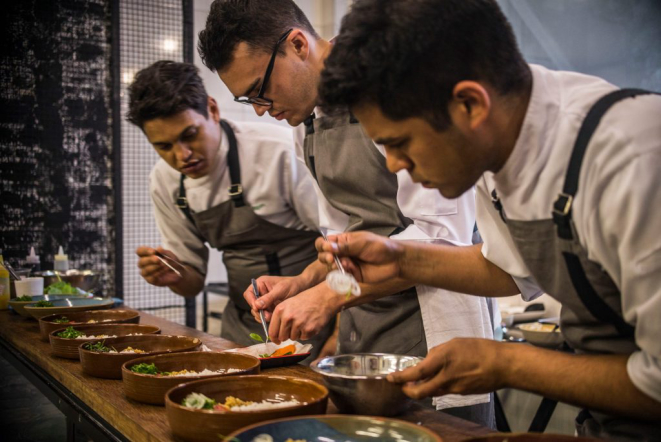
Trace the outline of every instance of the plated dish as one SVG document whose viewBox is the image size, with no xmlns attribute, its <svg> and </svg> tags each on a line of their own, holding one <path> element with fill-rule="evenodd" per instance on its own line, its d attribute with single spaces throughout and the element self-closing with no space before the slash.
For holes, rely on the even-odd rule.
<svg viewBox="0 0 661 442">
<path fill-rule="evenodd" d="M 106 309 L 111 307 L 116 302 L 111 298 L 102 298 L 98 297 L 90 298 L 79 298 L 65 297 L 67 298 L 50 301 L 40 301 L 42 304 L 36 303 L 28 304 L 23 309 L 36 319 L 49 315 L 56 314 L 70 313 L 82 311 Z"/>
<path fill-rule="evenodd" d="M 286 366 L 295 364 L 302 361 L 308 357 L 312 348 L 312 344 L 303 344 L 297 341 L 287 340 L 278 345 L 271 342 L 258 344 L 247 347 L 226 350 L 225 352 L 229 353 L 233 352 L 251 355 L 260 359 L 262 369 Z"/>
<path fill-rule="evenodd" d="M 56 330 L 50 333 L 49 339 L 53 355 L 70 359 L 80 359 L 79 346 L 84 343 L 97 341 L 114 337 L 119 337 L 132 335 L 137 336 L 148 334 L 155 334 L 160 333 L 160 329 L 156 326 L 135 324 L 109 324 L 107 325 L 85 325 L 73 327 L 70 326 Z"/>
<path fill-rule="evenodd" d="M 260 373 L 260 362 L 257 358 L 247 355 L 236 353 L 196 352 L 166 354 L 156 356 L 140 357 L 124 364 L 121 370 L 125 393 L 128 398 L 141 402 L 157 405 L 163 405 L 165 400 L 165 393 L 174 386 L 186 382 L 217 377 L 256 374 Z"/>
<path fill-rule="evenodd" d="M 45 316 L 39 319 L 39 323 L 41 335 L 44 340 L 48 342 L 48 335 L 53 331 L 68 326 L 74 326 L 95 324 L 133 323 L 137 324 L 141 321 L 139 312 L 132 310 L 117 309 L 115 310 L 95 310 L 75 313 L 57 314 Z"/>
<path fill-rule="evenodd" d="M 396 419 L 361 416 L 339 415 L 320 415 L 279 419 L 255 424 L 232 433 L 222 440 L 226 442 L 284 442 L 288 440 L 292 441 L 315 442 L 322 440 L 326 442 L 359 442 L 370 441 L 391 442 L 413 441 L 420 442 L 441 442 L 442 438 L 424 427 Z"/>
</svg>

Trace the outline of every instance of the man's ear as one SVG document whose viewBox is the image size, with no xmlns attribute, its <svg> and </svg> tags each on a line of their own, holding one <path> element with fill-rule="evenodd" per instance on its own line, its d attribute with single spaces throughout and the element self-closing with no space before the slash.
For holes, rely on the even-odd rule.
<svg viewBox="0 0 661 442">
<path fill-rule="evenodd" d="M 208 116 L 214 120 L 214 122 L 219 123 L 220 119 L 220 112 L 219 107 L 216 101 L 213 97 L 209 96 L 208 99 Z"/>
<path fill-rule="evenodd" d="M 299 58 L 303 61 L 307 60 L 310 54 L 310 46 L 308 37 L 304 31 L 295 28 L 290 34 L 287 38 L 285 44 L 293 49 L 293 53 Z"/>
<path fill-rule="evenodd" d="M 453 90 L 452 99 L 449 105 L 449 111 L 453 124 L 465 129 L 474 130 L 484 123 L 491 111 L 491 100 L 488 91 L 480 83 L 473 81 L 461 81 L 455 85 Z"/>
</svg>

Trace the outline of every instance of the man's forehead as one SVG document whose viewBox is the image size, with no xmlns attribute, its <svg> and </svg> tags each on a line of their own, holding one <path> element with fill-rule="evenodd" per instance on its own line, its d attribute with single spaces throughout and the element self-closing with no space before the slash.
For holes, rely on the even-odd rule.
<svg viewBox="0 0 661 442">
<path fill-rule="evenodd" d="M 252 84 L 263 76 L 268 62 L 269 54 L 251 47 L 245 42 L 240 42 L 235 49 L 231 63 L 224 69 L 218 72 L 219 77 L 234 96 L 238 96 L 243 95 Z"/>
</svg>

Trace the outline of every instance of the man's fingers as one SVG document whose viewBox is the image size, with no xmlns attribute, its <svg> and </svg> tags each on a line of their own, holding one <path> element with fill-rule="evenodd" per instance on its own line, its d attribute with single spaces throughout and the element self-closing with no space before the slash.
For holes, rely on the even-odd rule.
<svg viewBox="0 0 661 442">
<path fill-rule="evenodd" d="M 442 376 L 439 374 L 438 376 L 428 380 L 429 381 L 418 383 L 408 383 L 402 387 L 403 392 L 408 396 L 414 399 L 419 399 L 432 396 L 439 396 L 447 393 L 443 388 L 443 383 Z"/>
<path fill-rule="evenodd" d="M 432 367 L 429 359 L 425 359 L 416 365 L 408 368 L 402 371 L 395 372 L 388 375 L 388 380 L 395 383 L 402 383 L 420 381 L 428 378 L 434 375 L 436 371 L 440 371 L 441 367 L 436 370 Z"/>
<path fill-rule="evenodd" d="M 143 257 L 152 256 L 154 253 L 154 249 L 150 247 L 146 246 L 139 246 L 136 250 L 136 254 L 141 257 Z"/>
</svg>

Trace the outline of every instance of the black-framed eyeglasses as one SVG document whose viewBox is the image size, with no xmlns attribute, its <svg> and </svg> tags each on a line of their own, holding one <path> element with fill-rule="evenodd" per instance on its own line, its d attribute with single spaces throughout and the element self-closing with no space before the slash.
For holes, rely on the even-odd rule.
<svg viewBox="0 0 661 442">
<path fill-rule="evenodd" d="M 254 105 L 270 107 L 273 105 L 273 101 L 263 96 L 268 84 L 274 65 L 274 64 L 280 44 L 285 41 L 288 36 L 294 29 L 290 29 L 280 37 L 275 46 L 263 80 L 257 96 L 253 97 L 235 97 L 233 101 L 248 105 Z"/>
</svg>

